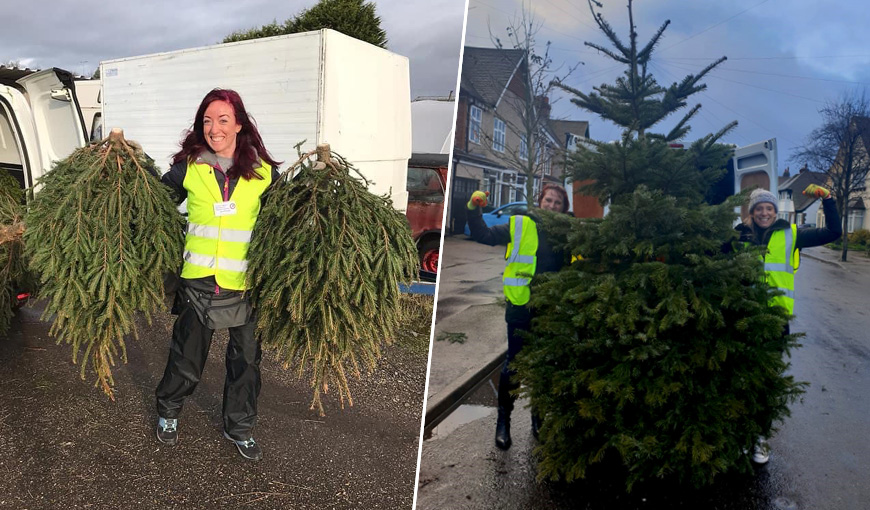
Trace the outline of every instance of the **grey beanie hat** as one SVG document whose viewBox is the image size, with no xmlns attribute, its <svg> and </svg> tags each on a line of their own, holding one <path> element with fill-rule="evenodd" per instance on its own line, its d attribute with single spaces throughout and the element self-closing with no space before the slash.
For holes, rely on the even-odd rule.
<svg viewBox="0 0 870 510">
<path fill-rule="evenodd" d="M 761 203 L 768 203 L 772 204 L 776 212 L 778 212 L 778 204 L 777 198 L 772 192 L 762 189 L 756 189 L 750 194 L 748 210 L 750 214 L 751 214 L 755 206 Z"/>
</svg>

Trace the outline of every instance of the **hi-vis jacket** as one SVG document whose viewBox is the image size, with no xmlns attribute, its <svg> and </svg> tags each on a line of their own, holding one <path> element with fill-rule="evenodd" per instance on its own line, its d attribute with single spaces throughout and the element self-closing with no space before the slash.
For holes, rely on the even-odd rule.
<svg viewBox="0 0 870 510">
<path fill-rule="evenodd" d="M 239 179 L 231 196 L 229 192 L 229 182 L 225 180 L 224 190 L 219 187 L 213 174 L 215 170 L 207 163 L 189 162 L 183 184 L 187 192 L 188 227 L 185 242 L 183 267 L 181 277 L 191 279 L 213 276 L 220 287 L 236 290 L 245 290 L 245 272 L 247 268 L 247 254 L 252 232 L 261 206 L 261 196 L 271 182 L 271 166 L 263 161 L 256 171 L 263 179 Z"/>
<path fill-rule="evenodd" d="M 819 228 L 798 228 L 783 219 L 778 219 L 766 230 L 741 224 L 735 228 L 740 234 L 739 242 L 766 246 L 767 251 L 764 257 L 765 278 L 770 286 L 782 290 L 785 294 L 771 299 L 770 304 L 784 307 L 793 315 L 795 294 L 794 275 L 800 264 L 799 250 L 832 242 L 839 238 L 842 233 L 839 214 L 837 212 L 835 201 L 831 197 L 822 201 L 826 226 Z"/>
<path fill-rule="evenodd" d="M 503 276 L 503 291 L 507 300 L 514 305 L 525 305 L 530 299 L 530 281 L 535 274 L 537 262 L 536 254 L 538 249 L 538 236 L 535 222 L 528 216 L 511 216 L 509 223 L 511 234 L 511 240 L 507 245 L 506 257 L 507 263 Z"/>
<path fill-rule="evenodd" d="M 790 225 L 789 228 L 774 231 L 771 235 L 767 247 L 767 252 L 764 256 L 764 268 L 767 282 L 770 286 L 779 290 L 784 294 L 771 298 L 770 302 L 771 306 L 782 306 L 792 315 L 794 311 L 794 277 L 800 263 L 800 253 L 796 246 L 797 232 L 797 225 Z"/>
<path fill-rule="evenodd" d="M 545 234 L 536 228 L 534 218 L 529 216 L 513 216 L 510 222 L 489 227 L 484 222 L 480 209 L 468 211 L 467 221 L 472 238 L 477 242 L 491 246 L 502 245 L 510 245 L 506 258 L 510 259 L 510 255 L 516 247 L 518 255 L 525 257 L 529 255 L 534 256 L 534 267 L 514 265 L 512 269 L 516 274 L 508 274 L 506 278 L 531 278 L 525 273 L 538 274 L 560 270 L 566 261 L 563 253 L 554 251 Z M 508 311 L 512 308 L 523 308 L 528 301 L 527 296 L 524 301 L 522 295 L 528 296 L 528 286 L 524 285 L 526 290 L 519 289 L 516 296 L 509 296 L 513 291 L 503 285 L 503 289 L 509 304 Z M 524 227 L 530 225 L 534 228 L 536 247 L 529 245 L 523 246 L 522 238 L 526 237 L 526 243 L 530 242 L 529 233 L 533 231 Z M 525 233 L 516 238 L 516 233 L 512 231 L 516 224 L 516 220 L 520 218 Z M 527 264 L 529 259 L 519 258 L 514 262 L 518 264 Z M 519 239 L 519 243 L 515 243 L 513 239 Z M 508 260 L 508 266 L 512 265 Z"/>
</svg>

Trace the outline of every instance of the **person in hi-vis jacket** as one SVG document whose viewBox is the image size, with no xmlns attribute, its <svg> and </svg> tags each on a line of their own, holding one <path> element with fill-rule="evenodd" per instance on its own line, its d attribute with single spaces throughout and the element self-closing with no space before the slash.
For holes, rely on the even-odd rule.
<svg viewBox="0 0 870 510">
<path fill-rule="evenodd" d="M 483 222 L 481 208 L 487 204 L 487 194 L 481 191 L 475 191 L 468 203 L 467 221 L 472 238 L 479 243 L 490 245 L 507 245 L 506 259 L 507 263 L 503 277 L 503 286 L 506 302 L 505 318 L 507 325 L 508 347 L 505 363 L 500 374 L 498 389 L 498 414 L 495 437 L 496 446 L 501 449 L 507 449 L 511 446 L 510 419 L 516 397 L 511 394 L 511 390 L 516 389 L 519 385 L 512 380 L 515 372 L 510 369 L 510 364 L 523 345 L 522 332 L 529 330 L 533 313 L 528 305 L 530 294 L 530 275 L 559 271 L 565 262 L 564 254 L 554 251 L 549 243 L 545 234 L 537 228 L 533 215 L 513 215 L 508 223 L 489 227 Z M 560 186 L 549 184 L 544 186 L 539 197 L 540 208 L 556 212 L 566 213 L 569 206 L 567 192 Z M 541 419 L 533 411 L 532 416 L 532 432 L 536 438 Z"/>
<path fill-rule="evenodd" d="M 766 246 L 767 250 L 764 256 L 765 276 L 769 285 L 781 291 L 781 295 L 773 296 L 770 301 L 770 306 L 781 306 L 793 315 L 795 294 L 794 278 L 800 263 L 800 249 L 827 244 L 839 238 L 842 233 L 839 214 L 828 190 L 811 183 L 802 194 L 821 198 L 825 217 L 825 228 L 799 228 L 783 219 L 777 219 L 778 207 L 777 197 L 769 191 L 762 189 L 755 189 L 750 195 L 748 206 L 749 216 L 740 224 L 735 227 L 740 235 L 738 245 L 757 245 Z M 752 456 L 753 463 L 763 464 L 768 462 L 770 450 L 766 438 L 759 438 Z M 789 325 L 786 324 L 783 335 L 789 334 Z"/>
<path fill-rule="evenodd" d="M 250 238 L 262 204 L 263 193 L 278 176 L 278 164 L 265 149 L 260 135 L 236 91 L 215 88 L 207 94 L 199 106 L 192 127 L 183 138 L 180 151 L 174 155 L 172 167 L 162 178 L 162 182 L 171 188 L 178 204 L 187 199 L 188 223 L 184 249 L 181 282 L 173 312 L 178 314 L 174 327 L 165 372 L 156 390 L 158 418 L 157 437 L 161 443 L 175 445 L 178 439 L 178 420 L 185 398 L 193 393 L 201 377 L 215 329 L 229 329 L 229 339 L 226 355 L 226 375 L 223 399 L 223 418 L 224 436 L 234 442 L 240 454 L 248 460 L 260 460 L 263 452 L 251 434 L 257 419 L 257 401 L 261 386 L 260 367 L 262 352 L 255 335 L 256 318 L 245 293 L 245 275 Z"/>
</svg>

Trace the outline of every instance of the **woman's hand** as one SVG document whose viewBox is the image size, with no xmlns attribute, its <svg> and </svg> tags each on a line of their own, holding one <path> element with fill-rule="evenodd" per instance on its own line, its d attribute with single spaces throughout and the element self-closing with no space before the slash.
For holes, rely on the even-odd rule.
<svg viewBox="0 0 870 510">
<path fill-rule="evenodd" d="M 481 191 L 477 191 L 473 192 L 469 201 L 467 204 L 467 209 L 472 210 L 478 207 L 484 207 L 488 204 L 487 199 L 490 193 Z"/>
<path fill-rule="evenodd" d="M 810 184 L 803 192 L 803 194 L 809 196 L 813 196 L 824 199 L 830 196 L 829 190 L 823 187 L 819 186 L 815 184 Z"/>
</svg>

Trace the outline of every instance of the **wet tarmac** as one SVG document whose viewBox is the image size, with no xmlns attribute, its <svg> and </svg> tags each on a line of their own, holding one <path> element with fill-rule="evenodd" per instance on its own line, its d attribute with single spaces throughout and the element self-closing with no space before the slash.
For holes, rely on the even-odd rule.
<svg viewBox="0 0 870 510">
<path fill-rule="evenodd" d="M 656 509 L 673 508 L 793 510 L 806 509 L 856 510 L 870 508 L 870 398 L 866 397 L 870 382 L 870 327 L 870 262 L 844 265 L 824 262 L 805 256 L 796 281 L 798 296 L 792 330 L 805 332 L 801 347 L 793 351 L 791 372 L 797 380 L 810 382 L 807 393 L 791 407 L 792 416 L 779 425 L 779 430 L 770 441 L 773 450 L 769 464 L 755 467 L 752 475 L 723 475 L 710 487 L 696 490 L 661 480 L 636 486 L 631 493 L 624 492 L 624 470 L 618 463 L 599 466 L 578 484 L 538 480 L 528 412 L 519 401 L 512 422 L 514 445 L 507 451 L 498 450 L 493 444 L 496 405 L 494 380 L 482 386 L 423 442 L 417 500 L 418 510 L 481 509 Z M 449 358 L 431 361 L 450 365 Z"/>
</svg>

